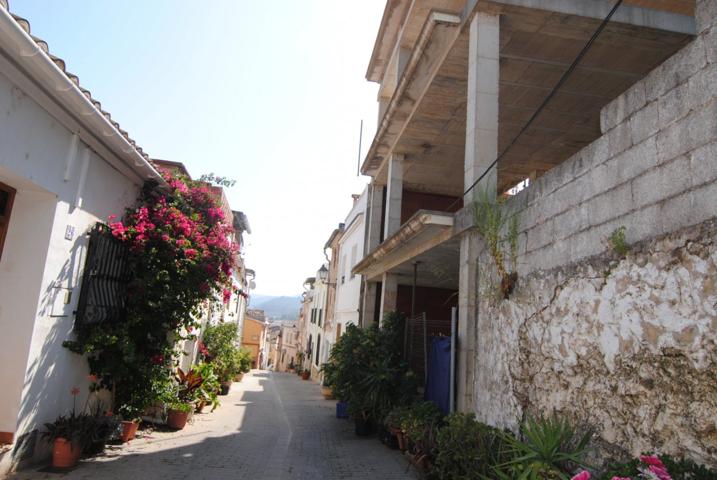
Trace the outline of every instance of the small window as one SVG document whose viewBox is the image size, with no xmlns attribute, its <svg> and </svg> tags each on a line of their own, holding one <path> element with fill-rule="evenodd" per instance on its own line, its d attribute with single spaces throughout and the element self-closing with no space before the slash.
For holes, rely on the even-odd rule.
<svg viewBox="0 0 717 480">
<path fill-rule="evenodd" d="M 3 248 L 7 232 L 9 226 L 10 216 L 12 209 L 15 196 L 16 190 L 0 182 L 0 260 L 2 257 Z"/>
<path fill-rule="evenodd" d="M 319 309 L 318 312 L 318 326 L 321 327 L 322 325 L 322 314 L 323 310 L 321 309 Z"/>
<path fill-rule="evenodd" d="M 315 364 L 317 366 L 319 366 L 319 360 L 321 341 L 321 336 L 320 333 L 317 337 L 316 347 Z"/>
</svg>

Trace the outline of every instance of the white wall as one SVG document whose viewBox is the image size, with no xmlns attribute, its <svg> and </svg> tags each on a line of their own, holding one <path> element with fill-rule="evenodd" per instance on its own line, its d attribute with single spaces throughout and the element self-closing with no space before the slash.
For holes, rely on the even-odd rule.
<svg viewBox="0 0 717 480">
<path fill-rule="evenodd" d="M 364 223 L 367 200 L 367 190 L 364 190 L 345 220 L 346 230 L 339 242 L 339 250 L 340 260 L 335 303 L 335 321 L 341 325 L 341 332 L 345 332 L 347 324 L 358 324 L 358 312 L 360 299 L 361 275 L 351 276 L 351 270 L 355 264 L 363 258 L 364 232 Z M 351 253 L 355 249 L 356 253 L 355 258 Z"/>
<path fill-rule="evenodd" d="M 73 313 L 78 299 L 87 242 L 86 232 L 97 220 L 106 220 L 110 214 L 122 215 L 125 207 L 134 203 L 138 193 L 138 181 L 126 177 L 93 152 L 85 156 L 86 147 L 80 140 L 75 155 L 69 155 L 72 134 L 5 77 L 0 74 L 0 181 L 17 189 L 16 203 L 9 223 L 8 236 L 0 265 L 0 327 L 4 333 L 12 331 L 12 339 L 0 352 L 2 390 L 0 394 L 0 431 L 17 431 L 15 439 L 72 408 L 71 387 L 78 386 L 82 391 L 78 399 L 83 402 L 86 395 L 86 361 L 62 347 L 62 341 L 70 339 L 74 320 Z M 67 228 L 74 229 L 74 235 L 65 239 Z M 80 182 L 86 159 L 85 182 Z M 68 157 L 72 158 L 67 174 Z M 69 305 L 64 301 L 69 293 Z"/>
</svg>

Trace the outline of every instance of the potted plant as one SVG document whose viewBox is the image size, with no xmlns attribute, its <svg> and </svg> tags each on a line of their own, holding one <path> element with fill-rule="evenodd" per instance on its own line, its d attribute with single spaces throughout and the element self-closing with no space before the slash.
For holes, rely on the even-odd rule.
<svg viewBox="0 0 717 480">
<path fill-rule="evenodd" d="M 69 416 L 60 415 L 54 422 L 45 424 L 45 432 L 43 432 L 43 438 L 52 444 L 52 466 L 56 468 L 66 468 L 73 467 L 79 459 L 81 454 L 81 440 L 83 429 L 82 420 L 73 411 Z"/>
<path fill-rule="evenodd" d="M 218 395 L 220 388 L 220 383 L 218 377 L 214 371 L 214 367 L 212 363 L 202 362 L 193 368 L 202 376 L 202 382 L 197 391 L 197 399 L 195 405 L 195 412 L 200 414 L 206 405 L 211 405 L 213 411 L 219 406 Z"/>
<path fill-rule="evenodd" d="M 204 380 L 198 369 L 194 368 L 185 373 L 183 370 L 178 368 L 175 377 L 174 385 L 168 391 L 166 395 L 165 402 L 167 409 L 167 425 L 171 428 L 179 430 L 183 429 L 187 422 L 189 414 L 193 409 Z"/>
<path fill-rule="evenodd" d="M 205 358 L 213 363 L 214 370 L 219 378 L 221 391 L 220 395 L 228 395 L 232 381 L 236 374 L 241 371 L 239 350 L 236 346 L 237 334 L 237 325 L 234 323 L 223 323 L 216 325 L 211 325 L 206 328 L 204 334 L 204 343 L 206 350 Z"/>
<path fill-rule="evenodd" d="M 385 424 L 389 433 L 390 434 L 396 437 L 398 447 L 401 451 L 405 451 L 407 448 L 407 441 L 402 426 L 410 408 L 406 406 L 398 406 L 391 410 L 391 411 L 387 416 L 385 420 Z"/>
<path fill-rule="evenodd" d="M 322 365 L 321 370 L 323 377 L 322 383 L 321 392 L 325 399 L 330 400 L 334 398 L 333 391 L 332 387 L 335 381 L 336 373 L 336 368 L 332 362 L 327 362 Z"/>
<path fill-rule="evenodd" d="M 303 370 L 301 376 L 302 380 L 309 380 L 310 378 L 310 373 L 311 373 L 309 369 L 305 370 Z"/>
<path fill-rule="evenodd" d="M 408 445 L 414 454 L 415 463 L 420 466 L 426 469 L 431 460 L 435 457 L 437 434 L 440 426 L 444 420 L 444 416 L 436 404 L 430 401 L 424 401 L 412 405 L 406 412 L 402 422 L 401 427 L 405 434 L 408 441 Z"/>
<path fill-rule="evenodd" d="M 101 403 L 98 402 L 94 410 L 90 413 L 82 416 L 84 425 L 81 443 L 82 451 L 87 454 L 94 455 L 103 452 L 107 443 L 117 430 L 119 426 L 118 420 L 111 411 L 103 410 Z"/>
<path fill-rule="evenodd" d="M 143 406 L 139 406 L 135 403 L 127 403 L 119 407 L 119 412 L 122 419 L 120 423 L 121 427 L 120 440 L 124 443 L 134 439 L 139 425 L 144 408 Z"/>
<path fill-rule="evenodd" d="M 187 423 L 189 415 L 193 408 L 193 404 L 182 401 L 176 400 L 167 403 L 167 417 L 166 424 L 171 428 L 178 430 L 183 429 Z"/>
</svg>

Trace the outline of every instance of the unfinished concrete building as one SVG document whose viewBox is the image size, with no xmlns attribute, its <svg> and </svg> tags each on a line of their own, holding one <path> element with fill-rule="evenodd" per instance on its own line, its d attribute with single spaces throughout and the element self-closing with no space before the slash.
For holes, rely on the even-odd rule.
<svg viewBox="0 0 717 480">
<path fill-rule="evenodd" d="M 717 196 L 715 37 L 716 2 L 709 0 L 625 0 L 559 90 L 526 130 L 518 135 L 612 9 L 612 0 L 388 0 L 368 69 L 367 80 L 379 83 L 379 126 L 361 170 L 372 177 L 367 210 L 365 257 L 352 270 L 364 278 L 361 318 L 365 326 L 395 308 L 414 315 L 424 311 L 438 331 L 447 326 L 453 305 L 458 307 L 457 408 L 476 412 L 479 420 L 513 429 L 531 411 L 560 411 L 572 417 L 593 419 L 604 442 L 633 453 L 656 448 L 713 463 L 717 451 L 715 385 L 707 372 L 715 368 L 716 294 L 708 280 L 716 271 L 714 215 Z M 508 299 L 496 299 L 489 286 L 497 281 L 496 264 L 475 224 L 474 204 L 478 194 L 493 199 L 511 193 L 505 204 L 519 219 L 517 242 L 517 284 Z M 604 246 L 606 238 L 623 227 L 630 252 L 618 258 Z M 682 382 L 682 392 L 658 390 L 671 382 Z M 698 245 L 693 252 L 671 250 L 687 244 Z M 681 271 L 688 271 L 691 279 L 680 284 Z M 496 169 L 490 166 L 504 150 Z M 663 276 L 652 284 L 649 275 Z"/>
</svg>

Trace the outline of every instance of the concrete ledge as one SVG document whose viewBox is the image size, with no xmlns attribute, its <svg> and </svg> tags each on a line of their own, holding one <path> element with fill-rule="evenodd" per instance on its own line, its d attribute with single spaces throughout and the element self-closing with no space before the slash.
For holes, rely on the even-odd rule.
<svg viewBox="0 0 717 480">
<path fill-rule="evenodd" d="M 453 237 L 454 216 L 450 213 L 422 210 L 415 213 L 397 232 L 382 243 L 352 269 L 352 273 L 364 276 L 369 279 L 374 278 L 436 246 L 448 240 Z"/>
</svg>

